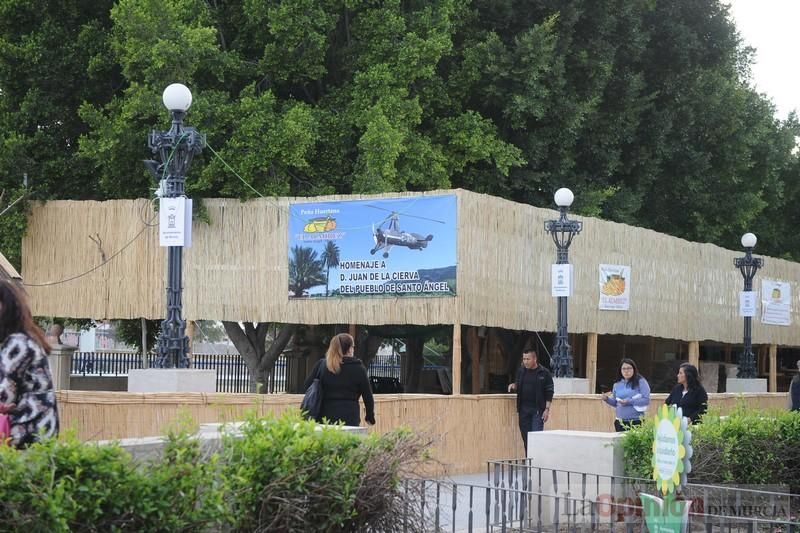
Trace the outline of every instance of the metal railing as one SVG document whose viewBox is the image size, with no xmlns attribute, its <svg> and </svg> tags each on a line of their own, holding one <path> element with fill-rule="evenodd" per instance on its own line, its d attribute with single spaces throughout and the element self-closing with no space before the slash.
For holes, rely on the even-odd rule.
<svg viewBox="0 0 800 533">
<path fill-rule="evenodd" d="M 492 505 L 503 512 L 494 515 L 492 520 L 503 522 L 502 516 L 531 521 L 530 513 L 536 510 L 537 531 L 541 530 L 541 516 L 543 505 L 546 510 L 545 515 L 552 517 L 544 524 L 579 524 L 583 530 L 614 530 L 622 527 L 629 532 L 644 527 L 640 493 L 659 495 L 653 480 L 535 467 L 530 459 L 501 461 L 489 461 L 487 471 L 487 485 L 492 491 Z M 800 495 L 790 493 L 786 487 L 719 485 L 687 483 L 676 498 L 691 501 L 688 530 L 723 531 L 761 531 L 800 532 Z M 534 502 L 519 499 L 529 494 L 535 495 Z M 513 501 L 504 503 L 510 496 L 514 497 Z M 544 506 L 543 498 L 551 503 Z"/>
<path fill-rule="evenodd" d="M 538 488 L 534 478 L 521 477 L 519 485 L 505 486 L 482 485 L 438 480 L 422 480 L 406 481 L 406 493 L 413 493 L 419 505 L 407 510 L 410 524 L 424 523 L 426 531 L 471 532 L 475 531 L 566 532 L 588 531 L 637 533 L 648 531 L 638 493 L 631 496 L 599 499 L 566 491 L 560 493 Z M 686 531 L 725 532 L 748 532 L 795 533 L 800 531 L 800 521 L 788 519 L 753 515 L 741 516 L 711 513 L 704 510 L 690 513 Z"/>
<path fill-rule="evenodd" d="M 133 352 L 75 352 L 72 359 L 71 373 L 75 376 L 126 377 L 130 369 L 140 369 L 144 367 L 141 353 Z M 204 369 L 214 369 L 217 373 L 217 392 L 250 393 L 250 372 L 244 360 L 237 354 L 192 354 L 190 358 L 193 368 Z M 274 369 L 268 378 L 267 388 L 270 393 L 285 392 L 287 363 L 286 357 L 282 354 L 276 362 Z M 148 367 L 152 367 L 155 363 L 157 355 L 148 353 Z"/>
</svg>

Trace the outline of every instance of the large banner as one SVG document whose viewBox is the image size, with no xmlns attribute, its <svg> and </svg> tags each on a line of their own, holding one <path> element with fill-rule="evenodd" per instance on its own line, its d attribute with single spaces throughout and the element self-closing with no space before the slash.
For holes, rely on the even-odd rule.
<svg viewBox="0 0 800 533">
<path fill-rule="evenodd" d="M 309 203 L 293 203 L 289 205 L 289 298 L 362 297 L 423 297 L 454 296 L 456 292 L 457 239 L 456 195 L 401 198 Z"/>
</svg>

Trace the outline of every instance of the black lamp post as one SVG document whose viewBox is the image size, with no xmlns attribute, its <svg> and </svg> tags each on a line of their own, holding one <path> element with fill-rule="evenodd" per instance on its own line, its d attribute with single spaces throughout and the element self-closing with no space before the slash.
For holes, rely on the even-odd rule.
<svg viewBox="0 0 800 533">
<path fill-rule="evenodd" d="M 185 196 L 184 184 L 186 174 L 194 156 L 202 151 L 205 144 L 205 137 L 193 128 L 183 126 L 183 120 L 192 102 L 192 94 L 186 86 L 176 83 L 168 86 L 163 93 L 163 103 L 171 113 L 172 125 L 168 131 L 152 131 L 148 137 L 148 146 L 161 162 L 150 160 L 144 162 L 160 181 L 160 194 L 162 198 L 177 198 Z M 168 246 L 168 267 L 166 293 L 167 299 L 166 316 L 162 323 L 157 343 L 158 357 L 155 366 L 159 368 L 189 368 L 188 339 L 185 334 L 186 323 L 182 316 L 182 246 Z"/>
<path fill-rule="evenodd" d="M 567 188 L 561 188 L 554 194 L 554 200 L 560 211 L 559 219 L 546 221 L 544 225 L 545 231 L 551 234 L 557 249 L 557 264 L 569 264 L 568 257 L 569 247 L 573 239 L 582 230 L 582 222 L 567 219 L 568 210 L 574 199 L 573 193 Z M 569 378 L 573 377 L 573 361 L 568 338 L 567 296 L 558 296 L 557 301 L 557 329 L 553 352 L 552 369 L 555 376 Z"/>
<path fill-rule="evenodd" d="M 744 292 L 752 292 L 754 275 L 762 267 L 764 263 L 762 258 L 752 256 L 752 251 L 757 242 L 756 236 L 752 233 L 746 233 L 741 238 L 741 243 L 745 250 L 745 256 L 733 259 L 735 267 L 739 269 L 743 277 L 744 283 Z M 743 351 L 739 359 L 737 378 L 753 379 L 757 377 L 756 369 L 755 356 L 752 349 L 752 317 L 746 315 L 744 318 Z"/>
</svg>

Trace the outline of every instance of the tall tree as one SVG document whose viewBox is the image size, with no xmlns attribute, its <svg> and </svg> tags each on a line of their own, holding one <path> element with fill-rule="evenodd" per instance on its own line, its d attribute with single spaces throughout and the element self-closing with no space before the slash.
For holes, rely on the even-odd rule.
<svg viewBox="0 0 800 533">
<path fill-rule="evenodd" d="M 289 262 L 289 290 L 293 293 L 295 297 L 301 297 L 307 289 L 327 283 L 327 279 L 323 275 L 323 263 L 318 257 L 316 251 L 309 247 L 305 247 L 297 245 L 292 248 L 291 255 Z"/>
<path fill-rule="evenodd" d="M 323 265 L 326 269 L 326 296 L 329 296 L 329 289 L 330 271 L 331 267 L 338 267 L 340 262 L 340 252 L 339 248 L 334 241 L 327 241 L 320 257 Z"/>
</svg>

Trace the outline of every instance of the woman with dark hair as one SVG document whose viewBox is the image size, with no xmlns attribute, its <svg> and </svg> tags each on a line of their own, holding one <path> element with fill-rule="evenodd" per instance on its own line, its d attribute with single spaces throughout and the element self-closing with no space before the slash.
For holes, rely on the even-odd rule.
<svg viewBox="0 0 800 533">
<path fill-rule="evenodd" d="M 615 428 L 617 432 L 625 431 L 631 427 L 641 424 L 650 401 L 650 386 L 644 377 L 640 375 L 636 364 L 632 359 L 624 358 L 620 362 L 619 380 L 614 385 L 612 391 L 603 394 L 602 399 L 609 405 L 616 408 L 615 419 Z"/>
<path fill-rule="evenodd" d="M 700 382 L 699 373 L 696 367 L 688 363 L 684 363 L 680 365 L 677 377 L 678 383 L 664 402 L 668 405 L 675 405 L 681 408 L 683 416 L 688 418 L 694 423 L 700 422 L 700 417 L 707 411 L 708 396 L 706 391 Z"/>
<path fill-rule="evenodd" d="M 323 393 L 322 398 L 321 419 L 332 423 L 343 422 L 349 426 L 360 426 L 360 417 L 359 398 L 363 398 L 366 410 L 365 421 L 370 424 L 375 424 L 374 407 L 374 400 L 366 370 L 361 361 L 354 357 L 354 340 L 348 333 L 340 333 L 331 339 L 325 358 L 319 361 L 305 382 L 304 389 L 308 389 L 316 378 L 320 378 Z"/>
<path fill-rule="evenodd" d="M 41 329 L 36 325 L 22 292 L 9 281 L 0 281 L 0 365 L 0 412 L 9 416 L 11 445 L 22 449 L 41 439 L 57 436 L 59 428 L 58 414 L 55 393 L 47 356 L 50 348 Z"/>
</svg>

